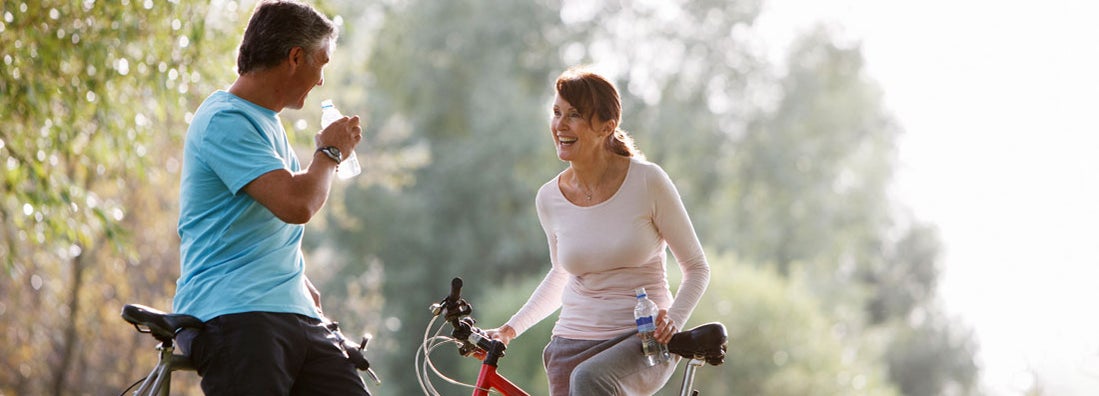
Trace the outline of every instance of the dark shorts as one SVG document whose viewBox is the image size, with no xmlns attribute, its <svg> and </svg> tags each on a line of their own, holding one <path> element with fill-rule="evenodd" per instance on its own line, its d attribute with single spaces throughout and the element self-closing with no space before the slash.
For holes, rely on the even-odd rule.
<svg viewBox="0 0 1099 396">
<path fill-rule="evenodd" d="M 181 350 L 188 353 L 201 379 L 202 390 L 207 395 L 369 395 L 361 378 L 351 362 L 347 359 L 334 334 L 316 319 L 296 314 L 257 312 L 223 315 L 207 321 L 202 331 L 183 332 L 177 338 Z"/>
</svg>

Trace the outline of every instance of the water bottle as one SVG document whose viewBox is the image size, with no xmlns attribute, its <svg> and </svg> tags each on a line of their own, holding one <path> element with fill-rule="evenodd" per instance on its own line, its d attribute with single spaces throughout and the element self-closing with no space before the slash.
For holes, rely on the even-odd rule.
<svg viewBox="0 0 1099 396">
<path fill-rule="evenodd" d="M 654 334 L 656 329 L 654 319 L 658 312 L 658 308 L 654 302 L 648 298 L 644 288 L 635 289 L 637 301 L 634 311 L 635 319 L 642 342 L 642 350 L 645 362 L 649 366 L 653 366 L 670 360 L 670 355 L 666 345 L 661 343 L 655 339 Z"/>
<path fill-rule="evenodd" d="M 352 148 L 350 154 L 344 154 L 345 158 L 341 162 L 337 169 L 337 176 L 341 179 L 346 179 L 357 175 L 361 172 L 361 168 L 355 152 Z M 321 129 L 327 128 L 333 122 L 343 117 L 339 110 L 335 108 L 332 99 L 322 101 L 321 106 L 322 111 L 321 120 Z"/>
</svg>

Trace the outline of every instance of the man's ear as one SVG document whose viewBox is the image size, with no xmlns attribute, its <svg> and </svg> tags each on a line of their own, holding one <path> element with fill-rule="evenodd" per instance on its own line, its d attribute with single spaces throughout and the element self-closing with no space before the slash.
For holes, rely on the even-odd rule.
<svg viewBox="0 0 1099 396">
<path fill-rule="evenodd" d="M 289 65 L 295 68 L 302 65 L 306 60 L 306 55 L 305 50 L 301 47 L 294 47 L 289 51 L 288 59 Z"/>
</svg>

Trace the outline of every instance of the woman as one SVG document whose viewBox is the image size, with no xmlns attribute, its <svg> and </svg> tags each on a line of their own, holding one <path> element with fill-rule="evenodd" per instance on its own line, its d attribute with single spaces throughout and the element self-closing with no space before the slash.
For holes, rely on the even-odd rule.
<svg viewBox="0 0 1099 396">
<path fill-rule="evenodd" d="M 649 395 L 659 390 L 673 373 L 676 359 L 651 367 L 645 365 L 633 315 L 636 288 L 643 287 L 661 309 L 656 319 L 656 338 L 665 345 L 687 320 L 709 283 L 709 267 L 683 203 L 669 177 L 658 165 L 646 161 L 626 132 L 618 128 L 621 121 L 621 105 L 617 89 L 602 76 L 579 68 L 570 68 L 557 78 L 551 133 L 560 160 L 570 163 L 567 169 L 541 187 L 535 199 L 539 218 L 548 240 L 552 267 L 527 302 L 507 323 L 489 333 L 505 344 L 560 308 L 561 312 L 543 356 L 552 395 Z M 673 299 L 666 277 L 666 252 L 669 246 L 683 271 L 682 283 Z"/>
</svg>

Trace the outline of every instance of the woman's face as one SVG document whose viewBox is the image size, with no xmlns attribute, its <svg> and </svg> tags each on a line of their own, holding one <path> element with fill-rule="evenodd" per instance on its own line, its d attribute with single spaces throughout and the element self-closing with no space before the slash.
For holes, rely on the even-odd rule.
<svg viewBox="0 0 1099 396">
<path fill-rule="evenodd" d="M 551 132 L 557 151 L 558 157 L 563 161 L 587 160 L 596 157 L 599 150 L 604 150 L 604 141 L 610 131 L 604 131 L 607 127 L 607 122 L 601 122 L 597 120 L 590 122 L 579 111 L 559 95 L 557 95 L 553 107 L 553 114 L 551 122 Z"/>
</svg>

